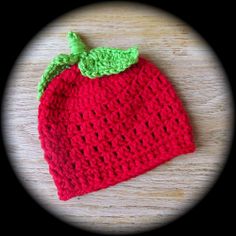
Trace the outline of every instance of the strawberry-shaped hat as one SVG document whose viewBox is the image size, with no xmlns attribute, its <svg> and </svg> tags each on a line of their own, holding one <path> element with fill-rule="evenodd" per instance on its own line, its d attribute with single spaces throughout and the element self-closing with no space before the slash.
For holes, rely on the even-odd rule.
<svg viewBox="0 0 236 236">
<path fill-rule="evenodd" d="M 38 86 L 38 97 L 40 101 L 38 112 L 38 128 L 42 149 L 57 188 L 59 199 L 64 200 L 108 187 L 142 174 L 179 155 L 192 152 L 196 149 L 188 116 L 172 85 L 154 64 L 139 56 L 137 46 L 125 50 L 114 48 L 99 47 L 89 51 L 77 34 L 69 31 L 68 36 L 71 54 L 61 54 L 54 58 L 43 74 Z"/>
</svg>

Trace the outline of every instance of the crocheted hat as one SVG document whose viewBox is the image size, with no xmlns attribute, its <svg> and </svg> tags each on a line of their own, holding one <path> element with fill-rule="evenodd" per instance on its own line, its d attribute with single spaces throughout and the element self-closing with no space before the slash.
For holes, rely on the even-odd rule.
<svg viewBox="0 0 236 236">
<path fill-rule="evenodd" d="M 71 198 L 111 186 L 139 175 L 179 155 L 192 152 L 196 149 L 188 116 L 172 85 L 154 64 L 139 56 L 138 48 L 134 47 L 124 50 L 114 48 L 98 47 L 89 51 L 76 33 L 68 32 L 68 38 L 71 51 L 69 55 L 62 54 L 54 58 L 43 74 L 38 86 L 38 98 L 40 102 L 38 110 L 38 130 L 42 148 L 52 176 L 58 191 L 58 195 L 61 200 L 67 200 Z"/>
</svg>

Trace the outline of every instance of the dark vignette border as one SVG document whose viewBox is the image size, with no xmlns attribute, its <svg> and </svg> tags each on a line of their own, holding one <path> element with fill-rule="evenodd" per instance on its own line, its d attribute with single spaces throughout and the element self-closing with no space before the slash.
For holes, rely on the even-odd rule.
<svg viewBox="0 0 236 236">
<path fill-rule="evenodd" d="M 1 45 L 1 85 L 1 94 L 3 94 L 4 87 L 11 69 L 17 57 L 21 51 L 34 35 L 48 23 L 60 15 L 80 6 L 100 1 L 81 1 L 70 2 L 56 1 L 39 2 L 37 1 L 5 1 L 0 3 Z M 218 1 L 179 1 L 161 0 L 154 2 L 146 0 L 147 1 L 135 1 L 151 4 L 175 15 L 189 24 L 206 40 L 216 53 L 222 64 L 229 79 L 232 90 L 234 92 L 234 56 L 236 52 L 235 47 L 235 24 L 236 18 L 234 4 Z M 235 163 L 234 154 L 235 148 L 233 140 L 232 148 L 223 172 L 211 190 L 204 199 L 191 210 L 182 217 L 170 224 L 150 233 L 164 235 L 169 233 L 182 234 L 188 234 L 195 233 L 197 234 L 212 233 L 216 230 L 220 233 L 229 234 L 234 228 L 233 221 L 234 217 L 229 214 L 234 213 L 235 205 L 234 181 L 235 179 Z M 14 233 L 16 229 L 19 234 L 23 233 L 31 235 L 36 231 L 40 234 L 51 233 L 65 233 L 69 235 L 73 233 L 78 233 L 79 230 L 60 221 L 49 214 L 36 203 L 23 189 L 10 167 L 2 141 L 2 133 L 0 133 L 1 157 L 1 202 L 2 203 L 1 210 L 2 217 L 1 224 L 1 230 L 9 234 Z"/>
</svg>

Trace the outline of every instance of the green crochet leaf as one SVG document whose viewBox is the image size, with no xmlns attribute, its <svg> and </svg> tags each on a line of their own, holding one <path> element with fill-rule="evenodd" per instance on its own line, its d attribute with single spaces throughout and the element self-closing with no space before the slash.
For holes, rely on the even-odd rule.
<svg viewBox="0 0 236 236">
<path fill-rule="evenodd" d="M 68 68 L 73 65 L 78 63 L 78 66 L 82 74 L 83 75 L 92 79 L 106 75 L 116 74 L 121 72 L 125 70 L 138 61 L 138 47 L 133 47 L 125 50 L 114 48 L 99 47 L 91 50 L 88 53 L 86 46 L 81 39 L 77 34 L 73 32 L 69 32 L 67 35 L 68 40 L 71 51 L 69 55 L 65 54 L 61 54 L 55 57 L 51 62 L 44 72 L 38 85 L 38 99 L 40 99 L 43 93 L 50 82 L 54 77 L 61 73 L 64 69 Z"/>
<path fill-rule="evenodd" d="M 60 54 L 54 58 L 44 72 L 38 85 L 38 94 L 37 96 L 39 100 L 48 84 L 55 76 L 59 74 L 65 69 L 71 65 L 73 65 L 77 63 L 79 59 L 79 56 L 77 55 L 72 54 L 70 55 Z"/>
<path fill-rule="evenodd" d="M 82 53 L 80 61 L 78 65 L 80 70 L 83 75 L 88 77 L 92 79 L 106 75 L 117 74 L 125 70 L 138 61 L 138 49 L 137 47 L 133 47 L 126 50 L 125 50 L 114 48 L 99 47 L 94 49 L 93 49 L 87 53 Z"/>
</svg>

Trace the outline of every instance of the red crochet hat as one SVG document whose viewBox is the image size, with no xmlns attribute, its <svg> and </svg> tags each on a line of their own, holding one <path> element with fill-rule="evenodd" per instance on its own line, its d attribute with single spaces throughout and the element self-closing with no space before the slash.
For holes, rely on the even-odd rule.
<svg viewBox="0 0 236 236">
<path fill-rule="evenodd" d="M 71 54 L 67 55 L 62 54 L 54 58 L 45 71 L 38 86 L 38 97 L 40 101 L 38 112 L 38 126 L 39 136 L 46 160 L 49 165 L 49 169 L 58 190 L 58 195 L 61 200 L 67 200 L 73 197 L 111 186 L 141 174 L 179 155 L 193 152 L 195 148 L 192 132 L 188 116 L 168 79 L 159 70 L 155 65 L 139 56 L 137 46 L 126 50 L 101 47 L 88 50 L 77 34 L 70 32 L 68 36 Z"/>
</svg>

